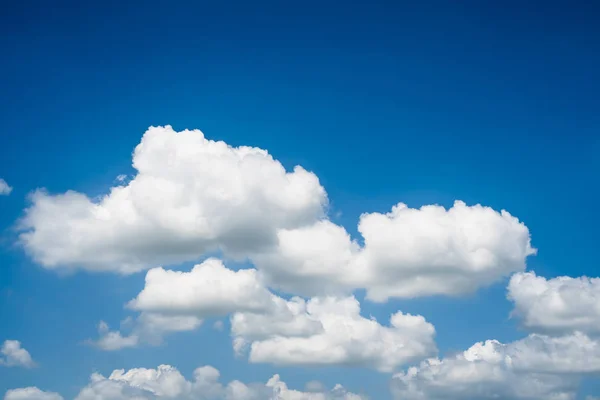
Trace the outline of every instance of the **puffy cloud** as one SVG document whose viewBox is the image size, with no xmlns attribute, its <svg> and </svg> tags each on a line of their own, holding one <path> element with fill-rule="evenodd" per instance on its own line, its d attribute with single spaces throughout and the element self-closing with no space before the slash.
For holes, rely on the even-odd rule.
<svg viewBox="0 0 600 400">
<path fill-rule="evenodd" d="M 10 186 L 8 184 L 4 179 L 0 178 L 0 196 L 5 195 L 5 196 L 9 195 L 12 191 L 13 188 Z"/>
<path fill-rule="evenodd" d="M 572 335 L 557 338 L 534 334 L 516 342 L 505 344 L 492 340 L 476 344 L 466 351 L 453 357 L 442 359 L 431 359 L 423 362 L 417 367 L 410 368 L 405 372 L 395 375 L 392 381 L 392 389 L 397 399 L 410 400 L 430 399 L 435 400 L 468 400 L 475 399 L 540 400 L 544 399 L 567 400 L 574 399 L 581 378 L 584 374 L 600 372 L 600 345 L 583 334 L 577 333 Z"/>
<path fill-rule="evenodd" d="M 98 330 L 100 337 L 98 340 L 94 341 L 88 340 L 88 343 L 96 346 L 105 351 L 111 351 L 118 350 L 129 347 L 136 347 L 139 342 L 139 336 L 134 334 L 128 336 L 124 336 L 118 331 L 111 331 L 107 323 L 102 320 L 99 324 Z"/>
<path fill-rule="evenodd" d="M 594 335 L 600 334 L 600 278 L 593 278 L 581 277 L 575 278 L 563 276 L 551 279 L 538 276 L 533 272 L 515 274 L 511 279 L 508 288 L 508 298 L 514 302 L 515 306 L 514 314 L 522 318 L 524 326 L 533 331 L 557 334 L 562 334 L 579 331 Z"/>
<path fill-rule="evenodd" d="M 174 367 L 167 365 L 162 365 L 155 369 L 136 368 L 128 371 L 122 370 L 116 370 L 107 378 L 97 374 L 93 374 L 89 385 L 83 388 L 75 400 L 137 400 L 165 398 L 175 399 L 214 400 L 262 400 L 266 399 L 281 400 L 360 400 L 365 398 L 347 391 L 341 385 L 337 385 L 331 390 L 322 389 L 318 391 L 303 392 L 291 389 L 280 379 L 279 375 L 275 375 L 265 384 L 246 384 L 236 380 L 224 385 L 219 382 L 220 372 L 211 366 L 198 367 L 194 372 L 194 379 L 189 381 Z"/>
<path fill-rule="evenodd" d="M 353 297 L 343 298 L 326 297 L 312 299 L 305 304 L 299 299 L 293 299 L 276 313 L 260 315 L 249 313 L 236 313 L 231 319 L 232 333 L 235 337 L 234 344 L 239 353 L 249 346 L 249 361 L 256 363 L 269 363 L 287 365 L 345 365 L 370 367 L 385 372 L 391 371 L 403 364 L 429 356 L 437 351 L 434 341 L 435 328 L 422 317 L 398 312 L 390 317 L 390 326 L 383 326 L 373 319 L 364 318 L 360 314 L 360 303 Z"/>
<path fill-rule="evenodd" d="M 344 228 L 324 219 L 327 196 L 317 177 L 298 166 L 290 173 L 264 150 L 250 147 L 235 147 L 208 139 L 198 130 L 177 132 L 168 126 L 149 128 L 133 153 L 133 165 L 138 173 L 129 180 L 122 176 L 108 194 L 96 201 L 74 190 L 53 196 L 42 190 L 31 194 L 31 203 L 20 223 L 20 241 L 28 253 L 45 268 L 82 268 L 90 270 L 111 270 L 126 274 L 161 265 L 196 259 L 212 251 L 222 251 L 229 257 L 250 258 L 270 283 L 290 292 L 310 296 L 350 294 L 351 290 L 365 288 L 369 299 L 382 302 L 391 297 L 414 297 L 428 295 L 457 295 L 475 290 L 512 273 L 524 270 L 526 257 L 536 252 L 531 246 L 527 227 L 507 212 L 457 202 L 448 210 L 435 205 L 412 209 L 399 202 L 388 214 L 366 213 L 361 216 L 358 227 L 365 246 L 353 240 Z"/>
<path fill-rule="evenodd" d="M 28 387 L 26 388 L 22 388 L 10 390 L 7 391 L 4 397 L 4 400 L 63 400 L 63 397 L 57 393 L 51 392 L 46 392 L 41 390 L 36 387 Z"/>
<path fill-rule="evenodd" d="M 137 297 L 128 304 L 130 308 L 141 311 L 156 312 L 167 314 L 194 315 L 200 318 L 224 315 L 237 311 L 248 311 L 263 312 L 273 306 L 272 295 L 257 279 L 256 270 L 248 269 L 233 271 L 225 267 L 220 260 L 211 258 L 196 266 L 189 272 L 184 272 L 154 268 L 147 272 L 145 282 L 145 287 Z"/>
<path fill-rule="evenodd" d="M 278 247 L 254 254 L 252 258 L 259 269 L 265 273 L 271 284 L 293 293 L 316 295 L 332 291 L 343 292 L 358 288 L 366 288 L 368 298 L 374 301 L 385 301 L 392 296 L 406 298 L 430 295 L 457 295 L 467 293 L 490 284 L 511 273 L 524 270 L 526 257 L 537 252 L 531 247 L 529 230 L 525 225 L 505 211 L 498 212 L 482 205 L 468 206 L 458 200 L 450 209 L 434 205 L 414 209 L 400 203 L 387 214 L 369 213 L 361 215 L 358 228 L 364 240 L 364 246 L 359 246 L 343 228 L 328 221 L 319 221 L 312 225 L 293 229 L 283 229 L 278 232 Z"/>
<path fill-rule="evenodd" d="M 165 334 L 176 332 L 192 331 L 197 329 L 204 321 L 194 316 L 180 315 L 165 315 L 157 313 L 141 313 L 135 320 L 131 319 L 127 319 L 125 325 L 133 325 L 131 334 L 124 335 L 121 331 L 111 331 L 108 325 L 102 320 L 99 325 L 99 338 L 96 340 L 87 340 L 88 343 L 97 347 L 105 351 L 114 351 L 129 347 L 136 347 L 142 343 L 155 344 L 161 344 Z"/>
<path fill-rule="evenodd" d="M 177 263 L 198 258 L 208 251 L 221 250 L 232 256 L 241 255 L 274 244 L 277 229 L 298 227 L 313 221 L 323 215 L 327 200 L 326 193 L 315 175 L 298 166 L 290 173 L 264 150 L 250 147 L 232 147 L 223 142 L 207 140 L 199 130 L 176 132 L 169 126 L 149 128 L 134 151 L 132 163 L 138 174 L 130 181 L 113 187 L 107 195 L 96 202 L 81 193 L 70 191 L 55 196 L 39 190 L 31 195 L 31 203 L 20 223 L 20 240 L 26 250 L 38 263 L 47 268 L 82 268 L 90 270 L 111 270 L 126 274 L 159 265 Z"/>
<path fill-rule="evenodd" d="M 36 364 L 33 360 L 29 352 L 25 349 L 21 347 L 21 343 L 16 340 L 5 340 L 0 350 L 1 357 L 0 358 L 0 366 L 14 367 L 16 366 L 20 367 L 31 368 L 36 366 Z"/>
</svg>

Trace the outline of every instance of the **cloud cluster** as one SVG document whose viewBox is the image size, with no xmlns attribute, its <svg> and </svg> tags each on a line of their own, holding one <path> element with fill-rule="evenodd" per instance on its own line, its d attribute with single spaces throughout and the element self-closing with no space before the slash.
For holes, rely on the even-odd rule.
<svg viewBox="0 0 600 400">
<path fill-rule="evenodd" d="M 227 257 L 250 259 L 268 284 L 290 293 L 306 296 L 346 295 L 357 289 L 366 289 L 368 298 L 375 301 L 384 301 L 391 297 L 414 297 L 432 295 L 458 295 L 474 291 L 512 273 L 524 270 L 526 257 L 533 254 L 528 227 L 508 213 L 479 205 L 469 206 L 459 200 L 449 209 L 434 205 L 411 208 L 399 202 L 389 213 L 364 213 L 357 224 L 363 245 L 352 239 L 345 229 L 326 218 L 327 195 L 316 175 L 297 166 L 290 172 L 264 150 L 250 147 L 235 147 L 209 140 L 198 130 L 177 132 L 168 126 L 150 128 L 134 151 L 132 164 L 138 173 L 130 180 L 120 179 L 107 195 L 96 201 L 74 190 L 53 196 L 42 189 L 31 195 L 31 203 L 20 223 L 20 242 L 31 256 L 44 267 L 113 271 L 126 274 L 162 265 L 170 265 L 197 259 L 210 252 L 220 251 Z"/>
<path fill-rule="evenodd" d="M 434 327 L 421 316 L 415 316 L 398 312 L 391 316 L 389 326 L 383 326 L 373 319 L 367 319 L 360 315 L 360 304 L 354 297 L 340 298 L 326 297 L 322 298 L 316 297 L 305 303 L 299 299 L 294 299 L 283 307 L 285 311 L 272 314 L 237 313 L 231 318 L 232 332 L 238 352 L 247 344 L 250 350 L 249 361 L 256 363 L 264 362 L 283 365 L 343 365 L 369 367 L 384 372 L 389 372 L 406 363 L 421 359 L 435 353 Z M 317 331 L 310 328 L 321 326 Z"/>
<path fill-rule="evenodd" d="M 13 367 L 19 367 L 32 368 L 36 366 L 36 364 L 33 360 L 30 354 L 27 350 L 22 347 L 20 342 L 16 340 L 5 340 L 0 350 L 0 366 Z"/>
<path fill-rule="evenodd" d="M 224 385 L 219 382 L 220 374 L 218 370 L 210 366 L 199 367 L 194 371 L 194 379 L 189 381 L 174 367 L 167 365 L 161 365 L 155 369 L 137 368 L 129 370 L 115 370 L 107 378 L 95 372 L 91 376 L 89 384 L 80 391 L 74 400 L 140 400 L 163 399 L 190 400 L 263 400 L 267 399 L 276 400 L 367 400 L 364 396 L 349 392 L 339 384 L 330 390 L 323 389 L 321 384 L 313 385 L 313 389 L 308 388 L 305 392 L 291 389 L 280 379 L 279 375 L 275 375 L 264 384 L 260 383 L 246 384 L 236 380 Z M 63 400 L 58 393 L 46 392 L 34 387 L 9 390 L 3 400 Z"/>
<path fill-rule="evenodd" d="M 186 272 L 165 270 L 159 267 L 148 271 L 144 288 L 127 306 L 142 313 L 136 319 L 132 334 L 127 336 L 111 330 L 101 322 L 101 337 L 95 344 L 106 350 L 135 346 L 158 333 L 165 334 L 167 325 L 171 331 L 196 329 L 204 318 L 231 315 L 231 325 L 234 347 L 239 355 L 247 351 L 250 362 L 289 365 L 354 365 L 374 368 L 383 371 L 391 371 L 400 365 L 432 355 L 437 350 L 434 342 L 435 328 L 422 317 L 398 312 L 391 316 L 389 327 L 360 315 L 360 303 L 353 297 L 314 297 L 307 301 L 297 296 L 287 300 L 270 292 L 262 283 L 254 269 L 230 270 L 219 260 L 210 258 Z M 164 319 L 163 330 L 150 323 L 152 319 Z M 180 323 L 189 319 L 198 323 Z"/>
<path fill-rule="evenodd" d="M 398 400 L 469 400 L 482 399 L 535 400 L 548 399 L 557 400 L 574 400 L 579 381 L 572 373 L 587 371 L 598 371 L 600 354 L 597 348 L 592 358 L 577 359 L 591 346 L 587 337 L 575 336 L 559 340 L 544 336 L 532 336 L 510 344 L 505 344 L 492 340 L 476 344 L 461 354 L 443 359 L 431 359 L 394 376 L 392 380 L 392 392 Z M 575 367 L 577 370 L 569 371 L 568 367 Z"/>
<path fill-rule="evenodd" d="M 532 332 L 523 339 L 507 344 L 492 340 L 476 344 L 461 354 L 443 359 L 429 359 L 417 366 L 395 375 L 392 381 L 392 391 L 398 399 L 407 400 L 431 399 L 436 400 L 480 399 L 537 400 L 545 399 L 574 400 L 582 378 L 587 375 L 600 373 L 600 342 L 598 338 L 600 279 L 583 277 L 573 278 L 564 276 L 551 279 L 539 277 L 533 272 L 514 274 L 509 283 L 507 297 L 515 303 L 514 315 L 522 319 L 523 326 Z"/>
</svg>

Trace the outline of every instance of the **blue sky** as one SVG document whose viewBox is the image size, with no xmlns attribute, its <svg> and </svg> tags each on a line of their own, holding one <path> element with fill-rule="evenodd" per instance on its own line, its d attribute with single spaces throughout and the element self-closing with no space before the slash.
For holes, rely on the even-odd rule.
<svg viewBox="0 0 600 400">
<path fill-rule="evenodd" d="M 146 344 L 107 352 L 85 342 L 98 338 L 97 326 L 101 319 L 117 330 L 121 320 L 138 314 L 123 307 L 144 289 L 145 270 L 129 275 L 74 268 L 68 273 L 48 267 L 18 245 L 15 224 L 29 206 L 28 193 L 45 187 L 52 196 L 72 190 L 94 198 L 107 193 L 121 173 L 133 180 L 132 154 L 148 127 L 171 125 L 175 131 L 199 128 L 208 139 L 265 149 L 289 171 L 298 164 L 317 176 L 329 199 L 328 218 L 364 245 L 356 225 L 362 213 L 386 213 L 400 201 L 415 209 L 432 203 L 451 208 L 455 200 L 508 211 L 527 226 L 538 255 L 523 258 L 528 270 L 548 279 L 560 276 L 597 276 L 599 139 L 600 37 L 596 23 L 600 10 L 583 2 L 501 2 L 465 2 L 459 5 L 442 2 L 291 3 L 287 2 L 168 3 L 155 1 L 99 4 L 28 2 L 6 5 L 1 17 L 2 77 L 0 175 L 14 190 L 7 196 L 0 196 L 0 340 L 19 340 L 38 364 L 38 368 L 0 367 L 0 391 L 32 386 L 74 399 L 94 371 L 107 376 L 115 369 L 154 368 L 161 364 L 171 364 L 190 380 L 194 368 L 210 364 L 221 371 L 222 381 L 265 382 L 277 372 L 290 387 L 301 390 L 308 381 L 319 380 L 329 388 L 338 382 L 353 393 L 364 393 L 375 399 L 390 399 L 390 374 L 364 367 L 253 364 L 233 354 L 227 314 L 208 318 L 197 330 L 168 334 L 160 346 Z M 525 318 L 508 318 L 515 305 L 506 298 L 508 280 L 516 267 L 475 292 L 458 296 L 426 295 L 375 303 L 364 298 L 367 287 L 357 285 L 355 293 L 365 317 L 372 315 L 383 325 L 398 310 L 425 317 L 436 329 L 437 356 L 450 356 L 489 338 L 506 344 L 540 332 L 528 326 Z M 576 398 L 600 394 L 597 371 L 586 374 Z M 186 271 L 206 258 L 208 252 L 164 267 Z M 215 319 L 226 322 L 222 332 L 211 327 Z M 597 286 L 590 286 L 591 295 L 600 297 Z M 222 255 L 233 270 L 241 267 Z M 396 373 L 418 361 L 396 367 Z M 595 333 L 578 327 L 593 339 Z"/>
</svg>

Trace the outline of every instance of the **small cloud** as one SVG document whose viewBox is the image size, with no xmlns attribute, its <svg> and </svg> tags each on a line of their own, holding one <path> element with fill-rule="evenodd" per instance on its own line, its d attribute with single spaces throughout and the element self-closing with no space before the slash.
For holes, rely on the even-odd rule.
<svg viewBox="0 0 600 400">
<path fill-rule="evenodd" d="M 121 183 L 125 181 L 127 179 L 127 175 L 123 174 L 121 174 L 117 176 L 116 179 L 117 182 L 121 182 Z"/>
<path fill-rule="evenodd" d="M 12 191 L 13 188 L 10 186 L 8 184 L 4 179 L 0 178 L 0 195 L 8 196 Z"/>
<path fill-rule="evenodd" d="M 19 367 L 32 368 L 36 366 L 36 364 L 33 360 L 29 352 L 25 349 L 21 347 L 21 343 L 17 340 L 6 340 L 0 349 L 0 355 L 3 355 L 0 358 L 0 366 L 13 367 Z"/>
<path fill-rule="evenodd" d="M 213 328 L 218 331 L 223 331 L 224 327 L 224 325 L 223 321 L 219 320 L 213 324 Z"/>
</svg>

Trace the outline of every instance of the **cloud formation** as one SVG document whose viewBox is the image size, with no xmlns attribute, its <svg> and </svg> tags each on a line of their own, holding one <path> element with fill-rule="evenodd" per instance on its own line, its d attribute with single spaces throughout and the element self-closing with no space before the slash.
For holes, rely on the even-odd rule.
<svg viewBox="0 0 600 400">
<path fill-rule="evenodd" d="M 161 365 L 155 369 L 136 368 L 127 371 L 123 370 L 115 370 L 108 378 L 98 374 L 93 374 L 88 385 L 80 391 L 75 400 L 131 400 L 162 399 L 195 400 L 199 399 L 208 400 L 262 400 L 266 399 L 281 400 L 356 400 L 367 399 L 362 396 L 348 392 L 341 385 L 337 385 L 331 390 L 325 390 L 305 392 L 291 389 L 280 379 L 279 375 L 275 375 L 265 384 L 256 383 L 246 384 L 236 380 L 224 385 L 219 382 L 220 374 L 218 370 L 210 366 L 199 367 L 195 370 L 193 380 L 189 381 L 174 367 L 167 365 Z"/>
<path fill-rule="evenodd" d="M 290 172 L 264 150 L 251 147 L 236 147 L 207 139 L 199 130 L 176 132 L 169 126 L 149 128 L 133 153 L 133 165 L 138 173 L 130 180 L 123 179 L 97 202 L 74 190 L 55 195 L 40 190 L 30 195 L 31 203 L 20 222 L 20 242 L 31 257 L 47 269 L 82 269 L 127 274 L 162 265 L 170 265 L 197 259 L 211 252 L 220 251 L 227 257 L 251 260 L 268 284 L 294 294 L 306 296 L 347 295 L 356 289 L 366 289 L 369 300 L 384 301 L 392 297 L 406 298 L 433 295 L 458 295 L 474 291 L 514 272 L 525 271 L 525 259 L 536 252 L 531 246 L 528 227 L 508 213 L 479 205 L 469 206 L 458 200 L 449 210 L 435 204 L 412 209 L 399 202 L 389 213 L 364 213 L 357 224 L 363 245 L 351 238 L 344 228 L 326 218 L 328 198 L 316 175 L 297 166 Z M 155 274 L 168 276 L 168 272 L 156 270 Z"/>
<path fill-rule="evenodd" d="M 36 364 L 33 360 L 29 352 L 21 346 L 21 343 L 17 340 L 5 340 L 0 350 L 1 357 L 0 358 L 0 366 L 13 367 L 17 367 L 32 368 L 36 366 Z"/>
</svg>

